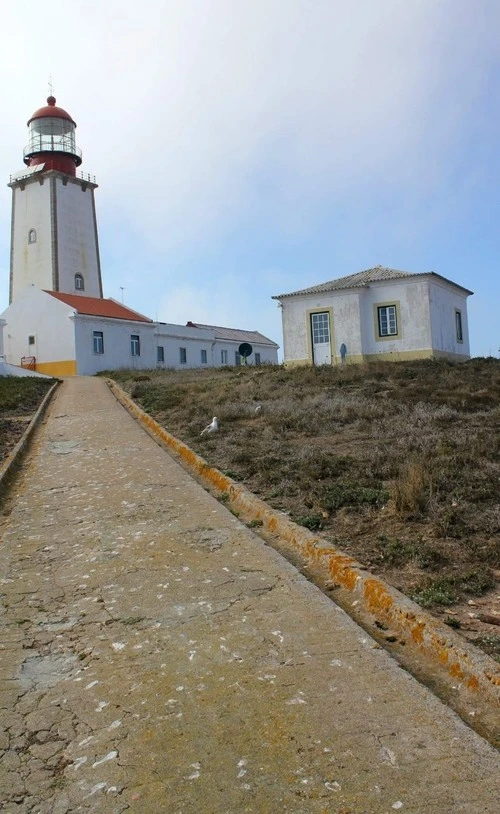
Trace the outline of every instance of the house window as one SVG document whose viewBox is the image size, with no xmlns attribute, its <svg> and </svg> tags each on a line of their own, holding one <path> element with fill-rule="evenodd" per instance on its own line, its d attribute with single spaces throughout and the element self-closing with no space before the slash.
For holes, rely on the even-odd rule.
<svg viewBox="0 0 500 814">
<path fill-rule="evenodd" d="M 157 362 L 159 363 L 163 363 L 164 361 L 164 346 L 157 346 Z"/>
<path fill-rule="evenodd" d="M 35 229 L 30 229 L 28 235 L 28 243 L 31 244 L 36 243 L 37 239 L 37 233 Z"/>
<path fill-rule="evenodd" d="M 392 336 L 396 336 L 398 333 L 397 320 L 396 305 L 388 305 L 386 306 L 380 306 L 377 308 L 378 320 L 378 331 L 380 337 Z"/>
<path fill-rule="evenodd" d="M 186 348 L 182 347 L 179 348 L 180 360 L 180 364 L 186 364 L 187 362 L 187 355 Z"/>
<path fill-rule="evenodd" d="M 235 365 L 238 366 L 241 364 L 241 355 L 237 352 L 235 352 Z"/>
<path fill-rule="evenodd" d="M 201 349 L 201 363 L 203 364 L 207 364 L 207 353 L 206 349 Z"/>
<path fill-rule="evenodd" d="M 140 339 L 139 335 L 131 335 L 130 339 L 131 341 L 131 355 L 134 356 L 140 356 Z"/>
<path fill-rule="evenodd" d="M 75 289 L 83 291 L 85 287 L 84 284 L 84 280 L 83 276 L 79 273 L 78 272 L 75 276 L 74 280 L 75 284 Z"/>
<path fill-rule="evenodd" d="M 457 342 L 463 342 L 463 334 L 462 319 L 462 315 L 460 310 L 456 309 L 455 314 L 456 338 Z"/>
<path fill-rule="evenodd" d="M 226 350 L 221 350 L 221 364 L 223 365 L 227 365 L 228 363 L 228 351 Z"/>
<path fill-rule="evenodd" d="M 261 355 L 259 352 L 255 352 L 255 365 L 257 366 L 261 364 Z"/>
<path fill-rule="evenodd" d="M 31 346 L 35 344 L 35 336 L 33 335 L 29 335 L 28 338 L 28 345 Z"/>
<path fill-rule="evenodd" d="M 94 354 L 104 354 L 104 350 L 103 331 L 93 331 L 93 350 Z"/>
</svg>

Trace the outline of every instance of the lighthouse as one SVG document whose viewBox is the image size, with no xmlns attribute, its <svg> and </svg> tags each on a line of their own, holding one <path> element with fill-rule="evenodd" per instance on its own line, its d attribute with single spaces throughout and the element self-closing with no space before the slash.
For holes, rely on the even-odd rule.
<svg viewBox="0 0 500 814">
<path fill-rule="evenodd" d="M 14 302 L 26 288 L 31 287 L 44 290 L 97 298 L 103 297 L 94 191 L 98 187 L 93 176 L 81 172 L 82 154 L 75 141 L 76 123 L 67 111 L 56 105 L 56 99 L 50 94 L 45 105 L 35 111 L 28 121 L 29 139 L 23 155 L 25 168 L 11 176 L 9 186 L 12 190 L 10 278 L 9 303 Z"/>
</svg>

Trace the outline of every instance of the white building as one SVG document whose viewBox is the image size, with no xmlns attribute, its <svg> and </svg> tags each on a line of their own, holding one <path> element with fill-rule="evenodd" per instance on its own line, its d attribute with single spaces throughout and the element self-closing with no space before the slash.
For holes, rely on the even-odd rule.
<svg viewBox="0 0 500 814">
<path fill-rule="evenodd" d="M 380 360 L 394 361 L 444 357 L 457 360 L 469 359 L 469 344 L 467 310 L 467 298 L 472 292 L 434 272 L 412 273 L 377 266 L 377 267 L 294 292 L 275 296 L 282 309 L 284 356 L 285 365 L 326 364 Z"/>
<path fill-rule="evenodd" d="M 4 336 L 6 359 L 12 364 L 31 366 L 39 372 L 54 376 L 93 375 L 104 370 L 127 368 L 145 369 L 168 368 L 182 369 L 240 364 L 239 346 L 252 340 L 252 353 L 246 361 L 250 364 L 277 363 L 278 345 L 257 332 L 189 325 L 185 326 L 155 322 L 112 299 L 94 298 L 62 292 L 42 291 L 33 286 L 24 290 L 5 311 L 3 316 L 7 326 Z"/>
<path fill-rule="evenodd" d="M 250 331 L 196 323 L 189 321 L 187 327 L 194 328 L 198 331 L 205 331 L 210 333 L 212 340 L 210 352 L 212 366 L 240 365 L 243 359 L 240 353 L 240 345 L 249 345 L 252 351 L 246 358 L 246 363 L 251 365 L 272 364 L 277 364 L 279 345 L 256 331 Z"/>
<path fill-rule="evenodd" d="M 154 367 L 156 362 L 155 325 L 151 320 L 111 299 L 94 298 L 61 292 L 45 291 L 32 287 L 25 290 L 4 312 L 3 317 L 7 324 L 4 333 L 5 358 L 10 364 L 31 365 L 39 372 L 54 376 L 91 375 L 101 371 L 125 367 Z"/>
<path fill-rule="evenodd" d="M 46 105 L 35 112 L 28 121 L 29 143 L 24 152 L 25 168 L 11 176 L 9 185 L 12 190 L 12 226 L 9 306 L 3 314 L 6 362 L 50 375 L 92 375 L 100 371 L 131 367 L 146 369 L 157 367 L 209 367 L 239 363 L 239 344 L 252 342 L 251 363 L 277 362 L 277 344 L 258 333 L 189 324 L 185 326 L 156 322 L 114 300 L 103 298 L 94 192 L 97 187 L 94 177 L 80 172 L 81 151 L 75 144 L 76 123 L 65 110 L 57 106 L 54 96 L 49 96 Z"/>
</svg>

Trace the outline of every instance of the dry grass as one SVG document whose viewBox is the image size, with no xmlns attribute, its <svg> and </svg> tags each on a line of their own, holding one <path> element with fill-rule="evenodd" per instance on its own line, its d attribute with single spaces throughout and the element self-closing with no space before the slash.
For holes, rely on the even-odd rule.
<svg viewBox="0 0 500 814">
<path fill-rule="evenodd" d="M 112 374 L 142 407 L 213 464 L 304 525 L 320 532 L 429 608 L 459 602 L 491 592 L 500 568 L 500 362 L 495 359 L 475 359 L 461 364 L 433 361 L 287 370 L 276 367 L 134 373 L 130 370 Z M 200 439 L 200 431 L 215 414 L 221 421 L 221 431 Z"/>
<path fill-rule="evenodd" d="M 53 383 L 53 379 L 43 379 L 35 377 L 10 377 L 0 376 L 0 461 L 5 459 L 25 431 L 27 426 L 26 419 L 36 411 L 44 396 Z"/>
</svg>

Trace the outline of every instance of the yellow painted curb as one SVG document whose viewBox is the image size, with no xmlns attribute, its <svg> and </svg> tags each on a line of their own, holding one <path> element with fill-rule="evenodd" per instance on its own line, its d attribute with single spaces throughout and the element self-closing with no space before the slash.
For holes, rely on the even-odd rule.
<svg viewBox="0 0 500 814">
<path fill-rule="evenodd" d="M 228 494 L 231 506 L 241 511 L 249 518 L 261 521 L 263 527 L 293 547 L 313 569 L 351 594 L 356 604 L 380 624 L 394 632 L 405 648 L 415 651 L 432 672 L 432 680 L 438 675 L 448 686 L 447 699 L 469 724 L 498 743 L 500 715 L 500 667 L 494 660 L 463 639 L 404 595 L 364 568 L 354 559 L 337 549 L 327 541 L 291 521 L 287 516 L 273 509 L 243 486 L 214 468 L 181 441 L 173 436 L 137 405 L 129 397 L 114 381 L 107 379 L 107 383 L 116 398 L 153 438 L 177 454 L 183 463 L 206 485 Z"/>
<path fill-rule="evenodd" d="M 35 429 L 39 424 L 54 393 L 59 384 L 58 380 L 52 386 L 45 395 L 41 403 L 22 436 L 15 446 L 12 451 L 0 467 L 0 493 L 4 490 L 14 472 L 18 467 L 27 448 Z"/>
</svg>

